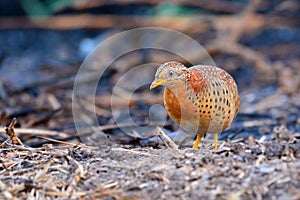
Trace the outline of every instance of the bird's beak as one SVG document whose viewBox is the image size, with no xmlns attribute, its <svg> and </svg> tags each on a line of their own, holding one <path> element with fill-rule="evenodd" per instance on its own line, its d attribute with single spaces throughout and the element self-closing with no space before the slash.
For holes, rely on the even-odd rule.
<svg viewBox="0 0 300 200">
<path fill-rule="evenodd" d="M 164 84 L 165 83 L 168 81 L 165 79 L 155 79 L 152 83 L 150 87 L 150 89 L 152 89 Z"/>
</svg>

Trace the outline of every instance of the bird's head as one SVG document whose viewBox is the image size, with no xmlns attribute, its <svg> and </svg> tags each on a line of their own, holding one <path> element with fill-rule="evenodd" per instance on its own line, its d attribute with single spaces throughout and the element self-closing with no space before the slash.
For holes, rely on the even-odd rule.
<svg viewBox="0 0 300 200">
<path fill-rule="evenodd" d="M 187 71 L 187 68 L 182 64 L 178 62 L 174 61 L 169 61 L 171 62 L 167 62 L 159 66 L 156 72 L 154 81 L 152 83 L 150 87 L 150 89 L 152 89 L 162 85 L 168 88 L 173 88 L 171 87 L 176 85 L 176 84 L 185 80 L 185 76 Z"/>
</svg>

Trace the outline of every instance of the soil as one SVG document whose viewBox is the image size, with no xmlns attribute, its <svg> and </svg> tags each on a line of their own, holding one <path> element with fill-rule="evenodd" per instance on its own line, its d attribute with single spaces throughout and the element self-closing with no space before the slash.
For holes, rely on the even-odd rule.
<svg viewBox="0 0 300 200">
<path fill-rule="evenodd" d="M 221 142 L 221 147 L 216 151 L 212 150 L 212 144 L 200 144 L 200 149 L 183 148 L 178 151 L 167 147 L 162 142 L 158 148 L 146 147 L 135 147 L 131 145 L 105 145 L 97 147 L 89 147 L 82 145 L 73 146 L 69 145 L 55 147 L 49 144 L 39 148 L 28 148 L 11 145 L 1 149 L 1 158 L 2 165 L 0 173 L 1 181 L 0 187 L 2 191 L 1 198 L 13 198 L 24 199 L 32 197 L 43 199 L 56 197 L 66 199 L 93 199 L 97 198 L 106 199 L 234 199 L 300 199 L 300 193 L 300 140 L 282 126 L 281 129 L 273 132 L 271 141 L 260 141 L 252 139 L 227 142 Z"/>
</svg>

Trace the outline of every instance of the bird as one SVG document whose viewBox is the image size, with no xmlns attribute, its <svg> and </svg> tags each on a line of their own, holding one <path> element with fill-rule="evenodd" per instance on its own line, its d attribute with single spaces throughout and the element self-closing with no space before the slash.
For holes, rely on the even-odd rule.
<svg viewBox="0 0 300 200">
<path fill-rule="evenodd" d="M 156 71 L 154 79 L 150 86 L 150 90 L 161 85 L 165 87 L 163 97 L 166 110 L 171 119 L 177 123 L 180 127 L 189 132 L 197 135 L 196 139 L 193 145 L 194 150 L 198 148 L 204 134 L 214 134 L 214 150 L 218 150 L 218 134 L 229 127 L 236 116 L 238 112 L 240 104 L 240 99 L 236 82 L 231 75 L 219 67 L 206 65 L 198 65 L 190 67 L 189 68 L 177 61 L 169 61 L 159 66 Z"/>
</svg>

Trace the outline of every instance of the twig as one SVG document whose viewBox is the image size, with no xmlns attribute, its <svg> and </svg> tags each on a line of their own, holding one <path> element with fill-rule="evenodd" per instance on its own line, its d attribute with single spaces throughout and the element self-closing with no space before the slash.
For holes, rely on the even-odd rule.
<svg viewBox="0 0 300 200">
<path fill-rule="evenodd" d="M 13 118 L 11 122 L 8 127 L 6 127 L 4 128 L 7 135 L 10 136 L 11 139 L 13 144 L 18 144 L 22 146 L 24 146 L 24 145 L 21 141 L 15 134 L 14 130 L 14 126 L 15 126 L 17 122 L 16 118 Z"/>
<path fill-rule="evenodd" d="M 69 134 L 62 132 L 53 131 L 49 130 L 38 129 L 22 128 L 15 128 L 14 131 L 15 133 L 20 134 L 36 135 L 53 136 L 59 136 L 64 138 L 69 136 Z M 7 132 L 0 129 L 0 133 L 5 133 Z"/>
<path fill-rule="evenodd" d="M 151 122 L 150 124 L 144 123 L 141 124 L 127 123 L 109 124 L 95 127 L 83 128 L 78 128 L 77 130 L 80 134 L 80 136 L 88 135 L 95 131 L 95 130 L 100 131 L 105 131 L 117 129 L 122 128 L 129 128 L 134 127 L 132 128 L 139 126 L 149 126 L 153 127 L 160 126 L 170 125 L 166 122 L 162 121 L 159 121 L 155 122 Z M 155 136 L 156 135 L 152 135 L 151 137 Z M 150 137 L 146 137 L 144 138 L 148 138 Z M 131 134 L 130 136 L 132 136 Z"/>
<path fill-rule="evenodd" d="M 45 195 L 49 196 L 64 197 L 70 197 L 70 195 L 65 192 L 48 191 L 45 191 Z M 72 195 L 72 197 L 78 197 L 85 196 L 89 193 L 87 192 L 73 192 Z"/>
<path fill-rule="evenodd" d="M 159 156 L 157 155 L 144 152 L 136 151 L 128 149 L 120 148 L 113 148 L 110 150 L 115 151 L 122 151 L 130 153 L 142 155 L 147 156 Z"/>
<path fill-rule="evenodd" d="M 242 122 L 244 123 L 242 124 L 244 128 L 259 126 L 272 125 L 279 123 L 275 121 L 270 119 L 265 119 L 267 120 L 255 120 Z"/>
<path fill-rule="evenodd" d="M 245 8 L 241 14 L 238 14 L 238 19 L 237 23 L 234 24 L 231 33 L 228 38 L 227 43 L 228 41 L 237 42 L 240 38 L 247 30 L 247 25 L 248 27 L 250 23 L 251 25 L 251 20 L 253 20 L 253 17 L 258 6 L 259 6 L 260 0 L 251 0 Z M 263 24 L 263 22 L 260 23 Z"/>
<path fill-rule="evenodd" d="M 69 161 L 74 163 L 76 165 L 77 169 L 75 171 L 74 177 L 73 177 L 69 186 L 66 192 L 68 195 L 69 193 L 69 197 L 71 197 L 75 189 L 75 188 L 82 179 L 85 178 L 86 173 L 87 173 L 84 169 L 82 165 L 77 161 L 71 157 L 67 155 L 64 156 L 69 160 Z"/>
<path fill-rule="evenodd" d="M 137 15 L 133 16 L 126 16 L 122 15 L 122 17 L 115 15 L 94 15 L 83 14 L 79 15 L 67 15 L 53 16 L 46 18 L 45 17 L 29 19 L 24 17 L 4 17 L 0 18 L 0 29 L 10 29 L 21 28 L 26 29 L 30 28 L 53 29 L 57 29 L 64 30 L 82 28 L 113 28 L 117 26 L 120 28 L 126 28 L 145 27 L 149 26 L 154 27 L 162 27 L 190 33 L 193 32 L 206 32 L 210 27 L 214 27 L 217 24 L 221 24 L 225 20 L 228 22 L 236 22 L 236 20 L 232 20 L 232 16 L 220 15 L 216 17 L 209 15 L 172 16 L 156 16 L 152 17 L 148 16 L 141 16 Z M 247 25 L 247 30 L 252 31 L 265 25 L 271 28 L 276 25 L 277 27 L 281 25 L 298 26 L 300 22 L 291 17 L 285 17 L 273 15 L 264 16 L 253 13 L 252 15 L 251 24 Z M 275 21 L 278 23 L 271 23 Z"/>
<path fill-rule="evenodd" d="M 47 97 L 47 99 L 49 103 L 54 111 L 56 110 L 60 110 L 62 106 L 60 102 L 58 100 L 55 95 L 51 94 L 48 94 Z"/>
<path fill-rule="evenodd" d="M 234 12 L 239 12 L 243 5 L 239 5 L 233 2 L 227 1 L 211 0 L 191 1 L 181 0 L 177 0 L 175 5 L 182 6 L 188 6 L 197 7 L 213 11 L 233 13 Z M 110 5 L 118 6 L 130 3 L 131 4 L 145 4 L 153 6 L 157 6 L 157 5 L 161 4 L 161 0 L 132 0 L 129 2 L 121 0 L 107 1 L 84 0 L 79 1 L 76 1 L 71 5 L 68 6 L 71 7 L 76 10 L 80 10 L 95 9 L 96 7 L 100 7 Z"/>
<path fill-rule="evenodd" d="M 231 143 L 240 143 L 245 141 L 245 138 L 241 138 L 231 141 Z"/>
<path fill-rule="evenodd" d="M 139 124 L 127 123 L 111 124 L 101 126 L 96 129 L 101 130 L 109 130 L 119 128 L 127 128 L 141 126 L 145 125 L 150 126 L 162 126 L 167 124 L 163 121 L 159 122 L 153 122 L 149 124 Z"/>
<path fill-rule="evenodd" d="M 47 172 L 51 164 L 52 160 L 50 158 L 47 163 L 46 161 L 46 164 L 44 164 L 43 169 L 41 171 L 37 172 L 35 178 L 34 176 L 34 181 L 37 182 L 45 175 L 46 175 Z"/>
<path fill-rule="evenodd" d="M 39 151 L 41 149 L 28 147 L 24 146 L 21 146 L 9 143 L 6 141 L 2 143 L 1 146 L 6 145 L 12 148 L 13 148 L 24 151 L 35 152 Z"/>
<path fill-rule="evenodd" d="M 27 127 L 31 127 L 36 126 L 40 124 L 47 123 L 55 114 L 61 110 L 61 108 L 57 108 L 59 109 L 52 110 L 44 115 L 45 116 L 38 117 L 40 118 L 30 120 L 26 125 Z"/>
<path fill-rule="evenodd" d="M 280 175 L 276 176 L 262 184 L 263 188 L 265 188 L 266 191 L 268 187 L 277 182 L 278 182 L 283 179 L 283 175 L 282 174 L 278 174 Z"/>
<path fill-rule="evenodd" d="M 78 146 L 77 144 L 72 143 L 58 140 L 46 137 L 40 136 L 38 136 L 39 138 L 49 141 L 58 143 L 63 144 L 65 144 L 71 146 L 71 147 Z"/>
<path fill-rule="evenodd" d="M 198 16 L 194 17 L 172 16 L 160 16 L 156 17 L 140 16 L 122 16 L 122 17 L 114 15 L 97 15 L 99 16 L 84 14 L 79 15 L 69 15 L 53 16 L 46 18 L 35 18 L 32 20 L 22 17 L 6 17 L 0 19 L 0 29 L 25 28 L 32 28 L 57 29 L 64 30 L 80 28 L 111 28 L 117 25 L 121 28 L 129 28 L 149 26 L 163 27 L 173 29 L 184 31 L 188 26 L 189 28 L 193 27 L 193 31 L 198 31 L 203 32 L 207 30 L 207 20 L 208 16 L 204 17 Z M 203 23 L 199 23 L 200 20 Z"/>
<path fill-rule="evenodd" d="M 171 140 L 169 136 L 168 136 L 162 131 L 160 127 L 157 127 L 158 132 L 163 136 L 170 145 L 170 147 L 178 153 L 181 153 L 178 148 L 176 144 Z"/>
</svg>

